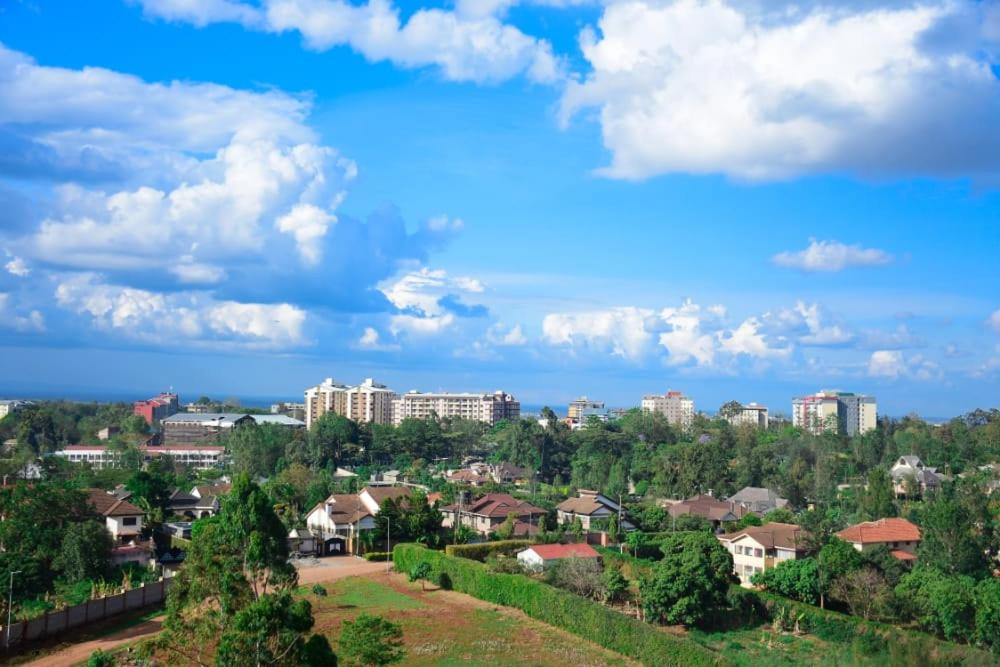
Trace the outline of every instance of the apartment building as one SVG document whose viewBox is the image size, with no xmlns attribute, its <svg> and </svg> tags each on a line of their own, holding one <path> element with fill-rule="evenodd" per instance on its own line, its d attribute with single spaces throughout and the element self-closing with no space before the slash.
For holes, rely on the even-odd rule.
<svg viewBox="0 0 1000 667">
<path fill-rule="evenodd" d="M 308 428 L 325 413 L 331 413 L 343 416 L 347 415 L 347 385 L 338 382 L 331 378 L 326 378 L 323 382 L 313 387 L 306 389 L 304 393 L 305 423 Z"/>
<path fill-rule="evenodd" d="M 157 396 L 144 400 L 134 402 L 133 407 L 133 414 L 142 416 L 151 427 L 158 427 L 164 418 L 165 419 L 179 412 L 179 400 L 177 394 L 169 393 L 162 393 Z"/>
<path fill-rule="evenodd" d="M 368 377 L 361 385 L 351 386 L 336 382 L 333 378 L 327 378 L 320 384 L 305 391 L 304 412 L 307 429 L 324 414 L 331 413 L 349 418 L 356 421 L 385 424 L 392 423 L 393 400 L 397 397 L 394 391 Z"/>
<path fill-rule="evenodd" d="M 742 405 L 739 410 L 723 415 L 724 419 L 734 426 L 746 425 L 750 425 L 756 428 L 766 429 L 768 425 L 768 407 L 752 402 L 751 403 Z"/>
<path fill-rule="evenodd" d="M 875 397 L 847 392 L 824 390 L 814 394 L 793 399 L 792 406 L 792 416 L 793 426 L 799 427 L 815 434 L 832 431 L 849 436 L 855 436 L 875 429 L 877 422 L 877 406 Z"/>
<path fill-rule="evenodd" d="M 493 393 L 425 393 L 412 391 L 394 398 L 392 412 L 392 422 L 397 425 L 407 418 L 425 419 L 434 416 L 439 418 L 458 417 L 486 423 L 492 426 L 504 419 L 518 419 L 520 415 L 520 403 L 511 395 L 499 390 Z"/>
<path fill-rule="evenodd" d="M 569 403 L 567 413 L 567 417 L 575 422 L 579 422 L 591 414 L 600 414 L 605 412 L 605 403 L 598 401 L 593 401 L 584 396 Z"/>
<path fill-rule="evenodd" d="M 679 391 L 670 390 L 665 395 L 648 395 L 643 397 L 641 407 L 643 411 L 662 414 L 666 417 L 670 424 L 685 427 L 689 426 L 693 422 L 694 412 L 694 403 L 692 399 L 684 395 Z"/>
<path fill-rule="evenodd" d="M 224 464 L 225 450 L 221 445 L 192 445 L 167 446 L 157 445 L 140 445 L 139 450 L 145 464 L 160 456 L 168 456 L 175 462 L 195 469 L 204 470 L 216 468 Z M 122 464 L 122 450 L 109 447 L 105 445 L 69 445 L 51 454 L 78 464 L 86 463 L 93 469 L 119 468 Z"/>
</svg>

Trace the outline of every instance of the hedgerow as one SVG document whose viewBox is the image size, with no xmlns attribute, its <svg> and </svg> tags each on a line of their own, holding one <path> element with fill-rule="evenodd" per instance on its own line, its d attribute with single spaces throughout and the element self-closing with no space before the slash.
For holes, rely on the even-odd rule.
<svg viewBox="0 0 1000 667">
<path fill-rule="evenodd" d="M 458 558 L 414 544 L 400 544 L 393 549 L 397 571 L 409 572 L 417 563 L 426 562 L 431 566 L 431 579 L 456 590 L 489 602 L 519 609 L 534 618 L 567 631 L 650 666 L 728 664 L 725 659 L 692 641 L 667 634 L 650 625 L 626 616 L 604 606 L 522 575 L 491 573 L 485 565 L 466 558 Z"/>
<path fill-rule="evenodd" d="M 484 562 L 491 555 L 512 555 L 534 544 L 532 540 L 506 540 L 471 544 L 449 545 L 445 547 L 446 553 L 452 556 Z"/>
</svg>

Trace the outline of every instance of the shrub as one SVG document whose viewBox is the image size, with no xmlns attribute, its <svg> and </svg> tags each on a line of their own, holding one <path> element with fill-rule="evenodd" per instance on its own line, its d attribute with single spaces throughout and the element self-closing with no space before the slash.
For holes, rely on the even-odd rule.
<svg viewBox="0 0 1000 667">
<path fill-rule="evenodd" d="M 525 576 L 493 573 L 483 564 L 466 558 L 457 558 L 413 544 L 402 544 L 395 547 L 393 556 L 398 567 L 406 572 L 418 562 L 430 563 L 432 576 L 447 577 L 454 589 L 492 603 L 518 608 L 533 618 L 565 630 L 648 665 L 705 665 L 725 663 L 723 658 L 689 640 L 672 636 L 638 620 L 630 618 L 599 604 Z"/>
<path fill-rule="evenodd" d="M 532 540 L 506 540 L 473 544 L 453 545 L 446 546 L 445 550 L 448 555 L 483 562 L 492 554 L 501 555 L 512 555 L 532 545 Z"/>
<path fill-rule="evenodd" d="M 368 561 L 380 561 L 392 560 L 392 552 L 371 551 L 364 554 L 364 559 Z"/>
<path fill-rule="evenodd" d="M 327 596 L 327 591 L 325 587 L 318 583 L 311 587 L 311 591 L 314 595 L 321 596 Z"/>
</svg>

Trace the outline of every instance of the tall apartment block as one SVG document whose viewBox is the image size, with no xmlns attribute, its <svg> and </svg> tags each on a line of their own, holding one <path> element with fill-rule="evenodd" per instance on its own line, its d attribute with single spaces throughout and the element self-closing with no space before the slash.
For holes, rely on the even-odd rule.
<svg viewBox="0 0 1000 667">
<path fill-rule="evenodd" d="M 359 385 L 349 386 L 337 382 L 332 378 L 326 378 L 322 383 L 305 391 L 305 421 L 308 428 L 325 413 L 330 412 L 360 422 L 387 424 L 392 423 L 392 403 L 397 395 L 385 386 L 369 378 Z"/>
<path fill-rule="evenodd" d="M 584 396 L 569 403 L 567 413 L 567 417 L 575 422 L 581 422 L 586 415 L 601 413 L 605 410 L 605 403 L 598 401 L 593 401 Z"/>
<path fill-rule="evenodd" d="M 142 416 L 150 427 L 158 427 L 161 421 L 179 412 L 179 400 L 177 394 L 169 393 L 163 393 L 146 400 L 136 401 L 133 405 L 133 414 Z"/>
<path fill-rule="evenodd" d="M 693 423 L 694 411 L 694 401 L 678 391 L 669 390 L 665 395 L 648 395 L 643 397 L 641 407 L 643 411 L 658 413 L 664 415 L 670 424 L 686 427 Z"/>
<path fill-rule="evenodd" d="M 792 416 L 793 426 L 799 427 L 815 434 L 833 430 L 843 435 L 853 436 L 867 432 L 876 428 L 877 420 L 877 405 L 875 397 L 847 392 L 824 390 L 811 395 L 792 399 Z"/>
<path fill-rule="evenodd" d="M 724 416 L 730 424 L 736 426 L 748 424 L 757 428 L 767 429 L 768 423 L 768 407 L 752 402 L 751 403 L 742 405 L 740 410 L 731 415 Z"/>
<path fill-rule="evenodd" d="M 520 415 L 520 403 L 511 395 L 499 390 L 493 393 L 425 393 L 412 391 L 397 397 L 393 404 L 393 423 L 397 425 L 407 418 L 425 419 L 434 415 L 440 418 L 457 417 L 483 422 L 492 426 L 504 419 L 518 419 Z"/>
</svg>

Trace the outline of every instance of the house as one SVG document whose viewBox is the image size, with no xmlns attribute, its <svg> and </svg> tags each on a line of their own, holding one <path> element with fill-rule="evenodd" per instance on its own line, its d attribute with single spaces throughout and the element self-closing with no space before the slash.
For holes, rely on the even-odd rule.
<svg viewBox="0 0 1000 667">
<path fill-rule="evenodd" d="M 899 497 L 904 497 L 911 494 L 916 489 L 921 496 L 928 491 L 940 488 L 942 481 L 942 477 L 935 468 L 925 466 L 918 456 L 912 455 L 898 457 L 899 458 L 890 470 L 890 475 L 893 481 L 895 494 Z"/>
<path fill-rule="evenodd" d="M 193 519 L 215 516 L 220 510 L 220 503 L 218 497 L 211 495 L 199 496 L 194 494 L 194 491 L 190 493 L 184 492 L 179 489 L 175 489 L 168 499 L 167 510 L 172 515 L 184 516 Z"/>
<path fill-rule="evenodd" d="M 466 484 L 477 487 L 484 485 L 490 480 L 490 478 L 473 469 L 460 469 L 446 474 L 445 479 L 451 483 Z"/>
<path fill-rule="evenodd" d="M 920 528 L 905 519 L 899 518 L 884 518 L 879 520 L 860 523 L 849 527 L 837 533 L 837 537 L 853 545 L 856 550 L 864 552 L 883 544 L 889 548 L 893 556 L 902 561 L 915 561 L 917 549 L 921 540 Z"/>
<path fill-rule="evenodd" d="M 151 541 L 141 539 L 145 514 L 141 508 L 100 489 L 88 489 L 87 504 L 96 514 L 104 519 L 106 528 L 113 539 L 112 560 L 114 564 L 135 563 L 147 567 L 151 559 L 153 550 Z"/>
<path fill-rule="evenodd" d="M 379 473 L 372 473 L 370 480 L 371 484 L 394 485 L 403 482 L 403 474 L 398 470 L 390 470 Z"/>
<path fill-rule="evenodd" d="M 196 498 L 205 498 L 210 496 L 219 497 L 228 495 L 232 488 L 231 483 L 225 482 L 216 482 L 212 484 L 195 486 L 190 493 Z"/>
<path fill-rule="evenodd" d="M 589 545 L 584 543 L 576 543 L 572 544 L 553 544 L 535 545 L 517 553 L 517 559 L 527 571 L 539 572 L 550 567 L 558 561 L 571 558 L 580 558 L 593 559 L 600 563 L 600 554 Z"/>
<path fill-rule="evenodd" d="M 310 554 L 316 553 L 316 538 L 308 528 L 296 528 L 289 532 L 288 537 L 288 545 L 289 553 Z"/>
<path fill-rule="evenodd" d="M 532 534 L 536 532 L 539 519 L 545 516 L 546 510 L 517 499 L 508 494 L 492 493 L 468 503 L 456 503 L 440 508 L 443 516 L 442 527 L 452 528 L 458 525 L 466 526 L 480 534 L 485 536 L 496 531 L 511 513 L 516 515 L 515 534 Z"/>
<path fill-rule="evenodd" d="M 750 511 L 737 502 L 721 500 L 707 494 L 701 494 L 672 504 L 667 507 L 668 514 L 676 519 L 682 516 L 697 516 L 709 522 L 718 530 L 723 522 L 737 521 Z"/>
<path fill-rule="evenodd" d="M 358 476 L 357 474 L 351 471 L 341 467 L 337 467 L 332 476 L 334 480 L 344 480 L 348 479 L 357 478 Z"/>
<path fill-rule="evenodd" d="M 508 463 L 502 463 L 500 464 L 491 464 L 488 468 L 489 476 L 496 482 L 502 484 L 513 484 L 520 485 L 525 484 L 532 479 L 533 473 L 531 470 Z"/>
<path fill-rule="evenodd" d="M 360 551 L 360 539 L 363 532 L 375 529 L 375 515 L 379 512 L 381 504 L 387 499 L 400 500 L 411 497 L 412 489 L 404 487 L 369 487 L 356 494 L 334 494 L 311 509 L 306 515 L 306 526 L 316 539 L 315 550 L 318 555 L 327 555 L 345 553 L 355 554 Z"/>
<path fill-rule="evenodd" d="M 787 507 L 788 499 L 780 498 L 776 492 L 766 488 L 747 486 L 728 498 L 728 502 L 737 503 L 749 512 L 762 515 L 774 509 Z"/>
<path fill-rule="evenodd" d="M 803 541 L 805 534 L 800 527 L 794 524 L 772 522 L 759 526 L 752 526 L 733 533 L 717 535 L 719 541 L 732 554 L 734 573 L 740 580 L 741 586 L 750 587 L 752 575 L 774 567 L 786 560 L 793 560 L 804 556 L 806 552 Z"/>
<path fill-rule="evenodd" d="M 584 530 L 590 531 L 593 523 L 600 520 L 606 520 L 613 516 L 622 516 L 622 508 L 618 503 L 595 491 L 578 489 L 578 497 L 565 500 L 556 507 L 558 525 L 571 524 L 579 517 Z M 635 526 L 623 517 L 620 523 L 620 528 L 628 531 L 635 530 Z"/>
</svg>

